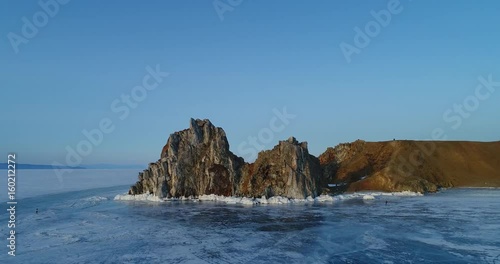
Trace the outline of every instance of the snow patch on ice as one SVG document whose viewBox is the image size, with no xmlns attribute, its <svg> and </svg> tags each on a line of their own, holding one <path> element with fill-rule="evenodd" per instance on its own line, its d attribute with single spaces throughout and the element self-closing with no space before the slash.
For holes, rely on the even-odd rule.
<svg viewBox="0 0 500 264">
<path fill-rule="evenodd" d="M 368 195 L 365 195 L 361 198 L 364 200 L 373 200 L 376 198 L 372 195 L 366 194 Z"/>
<path fill-rule="evenodd" d="M 145 194 L 133 195 L 123 194 L 121 195 L 119 194 L 114 197 L 114 200 L 129 201 L 144 201 L 161 202 L 164 200 L 160 198 L 151 194 Z"/>
<path fill-rule="evenodd" d="M 360 199 L 367 200 L 371 200 L 375 199 L 380 196 L 387 196 L 404 197 L 408 197 L 423 196 L 423 194 L 418 192 L 403 191 L 401 192 L 365 192 L 351 193 L 334 196 L 341 200 Z"/>
<path fill-rule="evenodd" d="M 92 196 L 88 197 L 76 200 L 71 203 L 67 203 L 60 206 L 64 207 L 68 206 L 72 208 L 78 208 L 82 209 L 97 206 L 101 204 L 103 202 L 108 200 L 108 198 L 107 197 L 99 196 Z"/>
<path fill-rule="evenodd" d="M 97 196 L 90 196 L 92 197 L 85 198 L 84 201 L 91 203 L 99 203 L 99 202 L 108 200 L 108 198 L 107 197 Z"/>
<path fill-rule="evenodd" d="M 200 201 L 209 201 L 224 202 L 228 204 L 245 204 L 250 205 L 255 204 L 255 203 L 254 199 L 245 197 L 238 197 L 232 196 L 228 197 L 219 195 L 211 194 L 209 195 L 202 195 L 198 197 L 199 202 Z"/>
<path fill-rule="evenodd" d="M 424 194 L 406 191 L 401 192 L 395 192 L 391 193 L 379 192 L 367 192 L 353 193 L 338 195 L 321 195 L 314 198 L 310 196 L 304 199 L 296 199 L 279 196 L 275 196 L 267 198 L 263 196 L 260 198 L 254 198 L 234 196 L 225 196 L 212 194 L 208 195 L 203 195 L 196 197 L 160 198 L 150 194 L 131 195 L 125 194 L 115 196 L 114 200 L 131 201 L 151 201 L 155 202 L 174 201 L 190 201 L 197 202 L 201 201 L 222 202 L 228 204 L 258 205 L 273 204 L 291 204 L 314 203 L 322 203 L 356 199 L 367 200 L 374 200 L 379 196 L 421 196 Z"/>
</svg>

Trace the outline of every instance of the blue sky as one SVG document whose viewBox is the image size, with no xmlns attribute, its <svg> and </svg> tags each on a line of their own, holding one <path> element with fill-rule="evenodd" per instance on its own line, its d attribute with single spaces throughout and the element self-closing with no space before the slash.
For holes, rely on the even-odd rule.
<svg viewBox="0 0 500 264">
<path fill-rule="evenodd" d="M 387 10 L 389 1 L 283 1 L 245 0 L 224 13 L 221 21 L 212 1 L 73 1 L 60 7 L 35 36 L 18 45 L 16 54 L 8 36 L 10 32 L 22 37 L 23 17 L 31 21 L 36 13 L 43 10 L 37 1 L 1 1 L 0 6 L 0 72 L 0 83 L 2 90 L 0 145 L 3 153 L 16 152 L 20 163 L 65 163 L 68 146 L 73 149 L 85 138 L 81 131 L 96 129 L 103 118 L 109 118 L 115 127 L 80 163 L 140 164 L 156 160 L 170 133 L 189 127 L 189 118 L 208 118 L 216 125 L 225 129 L 233 152 L 242 155 L 237 147 L 267 128 L 274 116 L 273 109 L 284 109 L 296 116 L 281 131 L 273 133 L 269 143 L 262 144 L 267 149 L 292 135 L 309 143 L 310 153 L 317 155 L 330 146 L 359 139 L 374 141 L 397 139 L 432 139 L 431 132 L 440 127 L 449 140 L 500 140 L 500 91 L 492 92 L 467 112 L 467 119 L 453 111 L 444 120 L 443 113 L 469 98 L 472 103 L 479 76 L 491 76 L 494 81 L 500 81 L 499 1 L 399 1 L 400 12 L 391 16 L 391 21 L 370 39 L 370 43 L 347 61 L 339 46 L 342 42 L 355 46 L 355 27 L 363 28 L 374 19 L 370 11 Z M 123 121 L 110 107 L 113 101 L 128 93 L 148 74 L 146 67 L 157 66 L 170 73 Z"/>
</svg>

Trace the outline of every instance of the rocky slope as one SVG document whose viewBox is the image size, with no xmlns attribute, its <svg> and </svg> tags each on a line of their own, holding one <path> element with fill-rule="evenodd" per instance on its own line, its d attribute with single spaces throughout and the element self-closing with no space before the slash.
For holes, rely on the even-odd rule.
<svg viewBox="0 0 500 264">
<path fill-rule="evenodd" d="M 171 134 L 157 162 L 150 163 L 148 168 L 140 173 L 137 183 L 130 188 L 129 194 L 149 193 L 162 198 L 166 197 L 197 196 L 205 194 L 256 197 L 277 195 L 292 198 L 314 197 L 325 192 L 335 192 L 368 190 L 432 192 L 441 187 L 458 187 L 469 186 L 473 187 L 500 186 L 500 142 L 405 141 L 367 142 L 359 140 L 329 148 L 317 158 L 309 154 L 306 141 L 300 143 L 292 137 L 285 141 L 281 141 L 271 150 L 260 152 L 256 161 L 250 164 L 231 152 L 224 130 L 215 126 L 208 120 L 191 119 L 189 129 Z"/>
<path fill-rule="evenodd" d="M 342 187 L 336 187 L 342 191 L 378 190 L 385 191 L 401 191 L 408 190 L 422 192 L 432 192 L 441 187 L 473 187 L 500 186 L 500 142 L 472 142 L 450 141 L 405 141 L 367 142 L 359 140 L 352 143 L 342 144 L 334 148 L 328 148 L 319 158 L 324 170 L 324 175 L 330 182 L 338 184 Z"/>
</svg>

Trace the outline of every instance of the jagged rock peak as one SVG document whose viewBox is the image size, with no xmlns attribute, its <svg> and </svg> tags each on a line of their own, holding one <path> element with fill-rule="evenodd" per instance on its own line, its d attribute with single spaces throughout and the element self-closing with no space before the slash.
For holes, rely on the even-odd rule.
<svg viewBox="0 0 500 264">
<path fill-rule="evenodd" d="M 285 141 L 279 141 L 279 144 L 277 145 L 286 144 L 291 144 L 296 146 L 300 146 L 302 148 L 307 149 L 308 147 L 308 143 L 306 141 L 302 142 L 298 142 L 298 141 L 295 137 L 291 136 Z"/>
<path fill-rule="evenodd" d="M 178 152 L 179 145 L 183 144 L 187 144 L 193 146 L 201 144 L 207 144 L 214 141 L 218 144 L 216 147 L 224 149 L 229 152 L 229 144 L 227 140 L 226 135 L 223 129 L 219 127 L 215 127 L 210 120 L 206 119 L 196 119 L 190 118 L 190 124 L 189 129 L 182 130 L 171 134 L 166 144 L 162 150 L 160 157 L 161 158 L 169 156 L 177 156 Z"/>
<path fill-rule="evenodd" d="M 190 118 L 190 129 L 193 129 L 195 127 L 203 127 L 204 125 L 213 126 L 213 125 L 209 119 L 198 119 Z"/>
<path fill-rule="evenodd" d="M 145 193 L 151 193 L 160 197 L 196 196 L 205 194 L 236 195 L 240 174 L 239 170 L 244 161 L 229 150 L 229 145 L 224 130 L 219 127 L 215 127 L 209 120 L 191 119 L 189 128 L 170 135 L 161 153 L 160 160 L 149 165 L 148 169 L 139 175 L 139 180 L 130 190 L 130 194 Z"/>
<path fill-rule="evenodd" d="M 298 143 L 298 142 L 295 137 L 291 136 L 291 138 L 290 136 L 288 140 L 287 140 L 289 143 L 297 145 Z"/>
</svg>

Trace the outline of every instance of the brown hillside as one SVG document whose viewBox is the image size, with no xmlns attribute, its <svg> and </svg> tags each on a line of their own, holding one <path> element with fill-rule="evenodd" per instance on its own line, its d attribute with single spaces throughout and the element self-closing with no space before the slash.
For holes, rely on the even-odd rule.
<svg viewBox="0 0 500 264">
<path fill-rule="evenodd" d="M 394 191 L 402 191 L 407 190 L 423 192 L 430 191 L 435 191 L 440 187 L 500 187 L 500 142 L 433 141 L 403 141 L 369 142 L 359 140 L 352 143 L 342 144 L 330 149 L 318 157 L 324 169 L 324 178 L 326 182 L 346 184 L 344 188 L 350 191 L 371 190 Z"/>
</svg>

